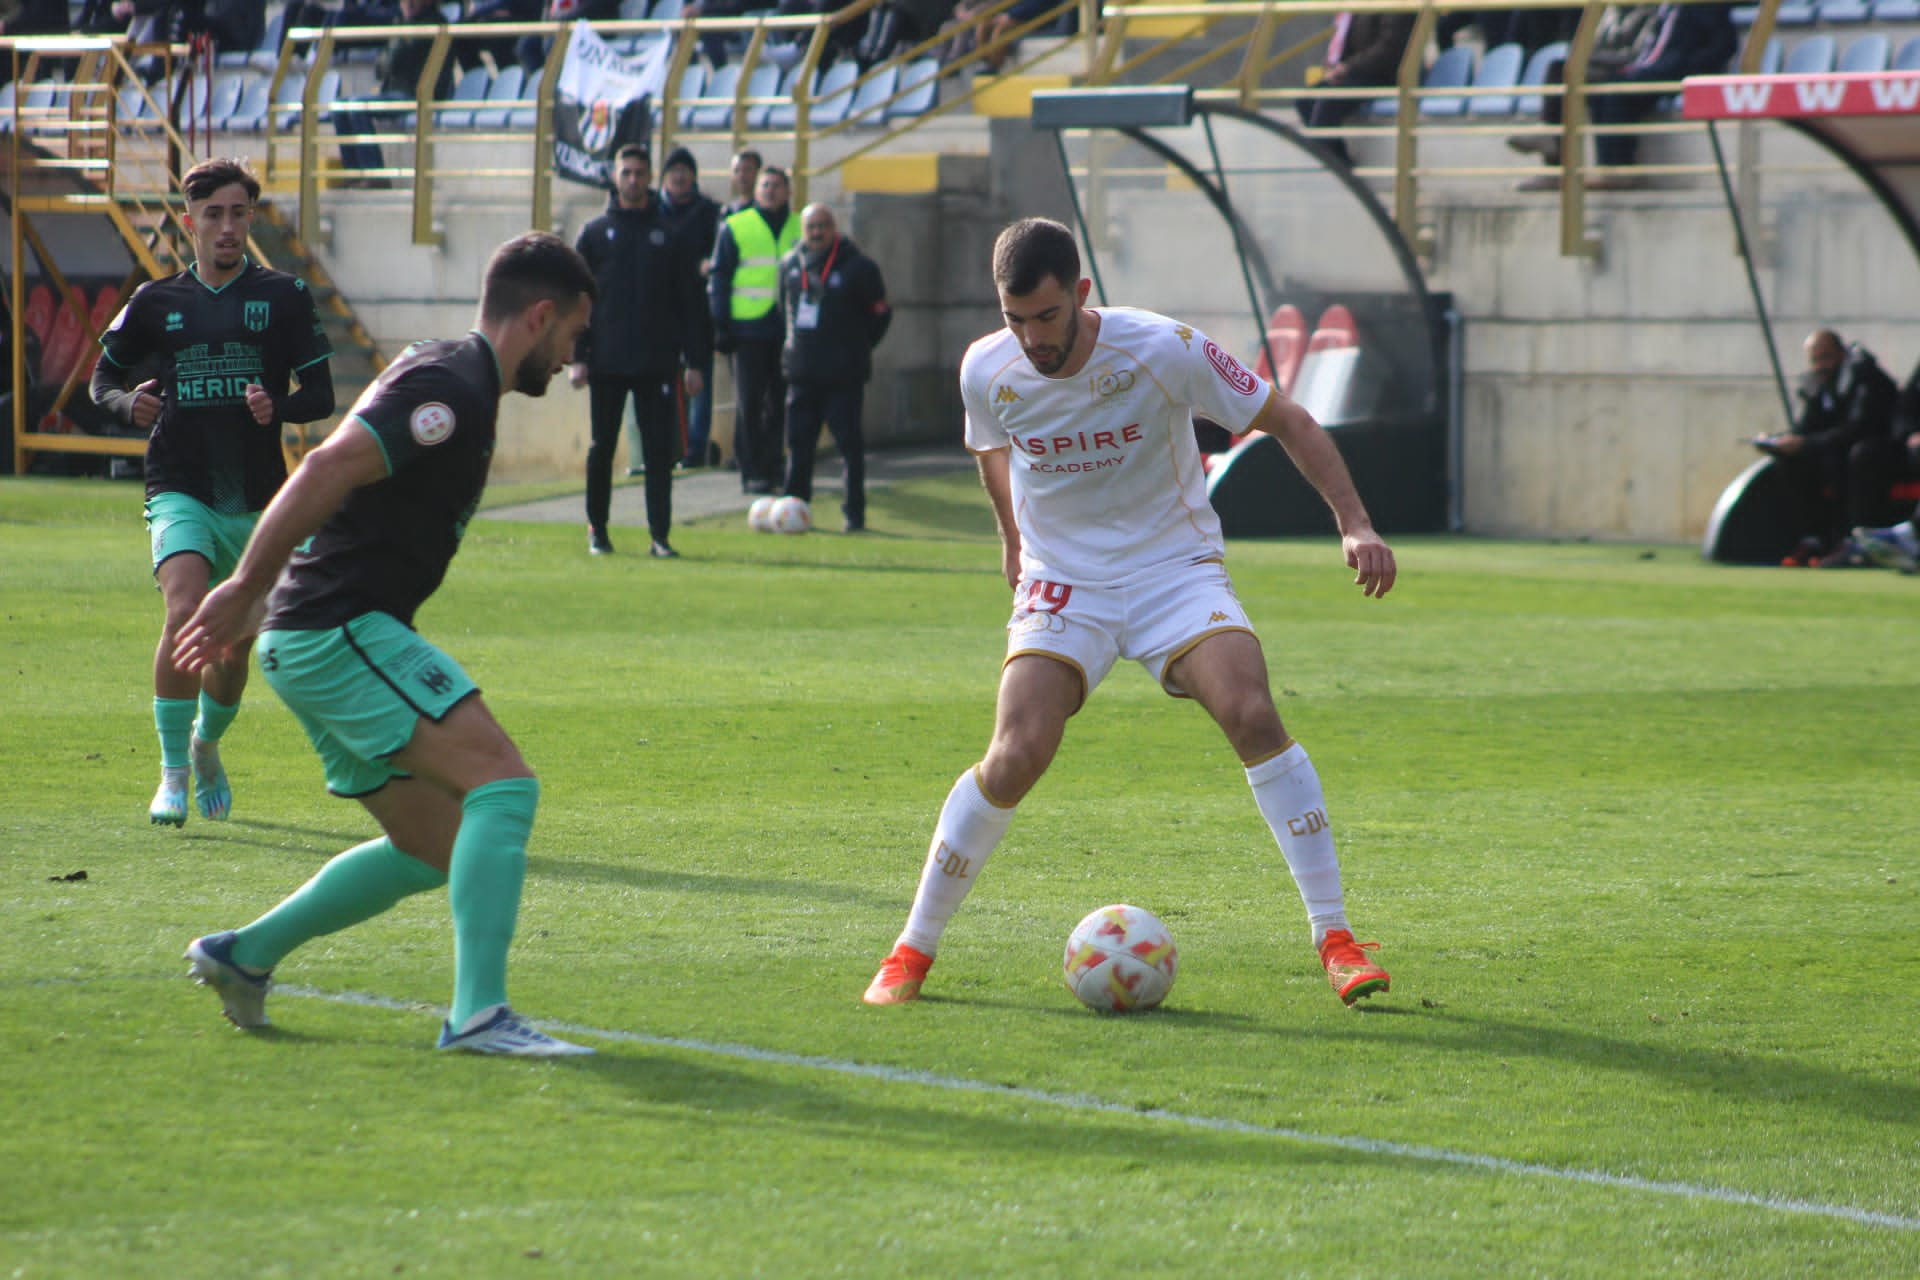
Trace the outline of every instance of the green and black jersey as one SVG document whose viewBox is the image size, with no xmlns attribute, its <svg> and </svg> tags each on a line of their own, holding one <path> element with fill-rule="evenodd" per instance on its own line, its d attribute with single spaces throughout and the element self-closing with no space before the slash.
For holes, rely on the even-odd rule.
<svg viewBox="0 0 1920 1280">
<path fill-rule="evenodd" d="M 292 376 L 332 356 L 313 298 L 299 278 L 246 261 L 239 275 L 217 290 L 206 285 L 193 268 L 140 286 L 101 339 L 104 356 L 114 369 L 129 374 L 148 360 L 157 362 L 164 406 L 151 431 L 146 458 L 146 494 L 181 492 L 226 515 L 263 510 L 286 478 L 278 422 L 258 424 L 246 404 L 246 386 L 257 383 L 278 400 L 288 396 Z"/>
<path fill-rule="evenodd" d="M 440 585 L 484 490 L 495 442 L 503 375 L 490 342 L 476 330 L 463 339 L 417 343 L 396 359 L 360 397 L 339 429 L 371 431 L 387 460 L 387 477 L 359 488 L 290 561 L 269 598 L 265 630 L 307 630 L 337 626 L 375 610 L 412 627 L 415 611 Z"/>
</svg>

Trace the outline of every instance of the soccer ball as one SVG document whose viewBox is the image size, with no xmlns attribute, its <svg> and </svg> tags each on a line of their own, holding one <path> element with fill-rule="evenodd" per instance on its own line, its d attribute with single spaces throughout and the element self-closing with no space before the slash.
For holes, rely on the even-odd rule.
<svg viewBox="0 0 1920 1280">
<path fill-rule="evenodd" d="M 1154 914 L 1136 906 L 1118 904 L 1101 907 L 1078 922 L 1066 944 L 1063 961 L 1064 980 L 1070 991 L 1087 1007 L 1101 1013 L 1152 1009 L 1164 1000 L 1177 974 L 1177 950 L 1168 928 Z"/>
<path fill-rule="evenodd" d="M 784 534 L 799 534 L 807 532 L 811 527 L 810 507 L 803 499 L 789 495 L 777 499 L 772 506 L 770 517 L 770 527 L 776 532 Z"/>
<path fill-rule="evenodd" d="M 769 532 L 773 530 L 772 516 L 777 500 L 769 496 L 763 496 L 756 499 L 749 508 L 747 518 L 750 529 L 757 532 Z"/>
</svg>

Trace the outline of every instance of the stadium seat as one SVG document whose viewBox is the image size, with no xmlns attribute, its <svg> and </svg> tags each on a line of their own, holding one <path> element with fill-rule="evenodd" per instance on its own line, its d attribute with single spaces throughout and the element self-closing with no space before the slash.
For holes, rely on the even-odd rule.
<svg viewBox="0 0 1920 1280">
<path fill-rule="evenodd" d="M 472 127 L 475 115 L 473 104 L 486 101 L 489 95 L 490 73 L 484 65 L 477 65 L 463 71 L 456 82 L 453 90 L 446 101 L 451 104 L 467 104 L 437 107 L 434 118 L 436 126 L 442 129 L 458 129 Z"/>
<path fill-rule="evenodd" d="M 1759 75 L 1778 75 L 1784 63 L 1785 55 L 1785 44 L 1779 36 L 1771 37 L 1763 51 L 1759 66 Z"/>
<path fill-rule="evenodd" d="M 220 68 L 239 69 L 251 67 L 270 70 L 276 67 L 287 24 L 287 6 L 283 3 L 268 14 L 259 43 L 251 49 L 222 50 L 215 54 L 215 65 Z"/>
<path fill-rule="evenodd" d="M 209 127 L 217 131 L 226 131 L 230 129 L 230 120 L 240 101 L 247 82 L 247 76 L 231 71 L 218 72 L 208 100 L 208 115 Z"/>
<path fill-rule="evenodd" d="M 1514 88 L 1518 86 L 1526 51 L 1519 43 L 1506 43 L 1489 50 L 1483 58 L 1473 86 L 1482 89 Z M 1513 113 L 1516 103 L 1515 94 L 1478 94 L 1467 100 L 1466 112 L 1472 118 L 1506 117 Z"/>
<path fill-rule="evenodd" d="M 1879 23 L 1916 22 L 1920 20 L 1920 0 L 1874 0 L 1873 11 L 1874 20 Z"/>
<path fill-rule="evenodd" d="M 63 381 L 68 373 L 81 358 L 86 339 L 84 329 L 74 309 L 63 300 L 58 299 L 49 337 L 43 347 L 39 381 L 56 384 Z"/>
<path fill-rule="evenodd" d="M 1520 80 L 1520 87 L 1537 87 L 1546 84 L 1549 70 L 1554 63 L 1565 61 L 1569 48 L 1566 41 L 1556 41 L 1540 48 L 1529 58 Z M 1524 94 L 1518 100 L 1516 109 L 1520 115 L 1538 116 L 1544 108 L 1544 97 L 1538 94 Z"/>
<path fill-rule="evenodd" d="M 750 100 L 756 98 L 771 98 L 780 94 L 784 82 L 789 74 L 768 63 L 762 63 L 756 66 L 747 80 L 742 96 Z M 774 109 L 773 103 L 747 106 L 747 122 L 749 128 L 764 128 L 769 113 Z M 731 114 L 729 110 L 727 122 L 718 127 L 731 128 Z"/>
<path fill-rule="evenodd" d="M 716 70 L 708 80 L 700 97 L 709 100 L 704 105 L 686 108 L 682 114 L 682 127 L 693 130 L 725 130 L 731 128 L 732 102 L 738 89 L 741 70 L 739 63 L 729 63 Z"/>
<path fill-rule="evenodd" d="M 1254 372 L 1274 384 L 1283 394 L 1290 392 L 1300 364 L 1306 352 L 1307 334 L 1304 315 L 1293 304 L 1281 304 L 1268 319 L 1264 342 L 1258 346 L 1253 362 Z"/>
<path fill-rule="evenodd" d="M 238 99 L 224 126 L 216 124 L 230 132 L 258 132 L 264 128 L 269 107 L 270 80 L 263 76 L 245 81 Z"/>
<path fill-rule="evenodd" d="M 471 124 L 474 129 L 502 130 L 508 128 L 513 111 L 510 105 L 525 96 L 525 72 L 518 64 L 510 64 L 500 70 L 489 85 L 485 100 L 490 106 L 473 111 Z"/>
<path fill-rule="evenodd" d="M 900 69 L 897 65 L 888 65 L 878 69 L 854 91 L 846 116 L 857 126 L 874 126 L 883 123 L 885 112 L 880 106 L 893 96 L 898 88 Z"/>
<path fill-rule="evenodd" d="M 1824 25 L 1845 25 L 1862 24 L 1868 21 L 1870 16 L 1870 7 L 1866 0 L 1818 0 L 1818 21 Z"/>
<path fill-rule="evenodd" d="M 139 121 L 151 117 L 151 104 L 147 100 L 147 89 L 139 83 L 129 83 L 119 91 L 116 117 L 123 124 Z"/>
<path fill-rule="evenodd" d="M 0 136 L 12 131 L 13 124 L 13 109 L 17 88 L 17 81 L 10 81 L 5 85 L 0 87 Z"/>
<path fill-rule="evenodd" d="M 689 63 L 682 75 L 677 92 L 674 96 L 674 104 L 676 108 L 689 99 L 700 97 L 707 81 L 708 71 L 705 63 L 696 59 Z M 680 109 L 681 127 L 685 128 L 689 112 L 685 109 Z"/>
<path fill-rule="evenodd" d="M 619 19 L 623 21 L 636 21 L 647 20 L 649 5 L 648 0 L 621 0 L 617 11 Z"/>
<path fill-rule="evenodd" d="M 810 125 L 816 128 L 837 124 L 847 117 L 853 101 L 851 86 L 860 74 L 859 64 L 851 59 L 843 59 L 829 68 L 820 79 L 810 114 Z"/>
<path fill-rule="evenodd" d="M 1819 75 L 1831 73 L 1835 66 L 1836 42 L 1831 35 L 1817 34 L 1803 38 L 1788 54 L 1783 67 L 1784 74 L 1793 75 Z"/>
<path fill-rule="evenodd" d="M 1732 21 L 1736 28 L 1743 30 L 1750 28 L 1759 13 L 1759 5 L 1741 5 L 1733 8 L 1730 15 Z"/>
<path fill-rule="evenodd" d="M 1427 89 L 1440 89 L 1464 87 L 1472 81 L 1475 69 L 1473 47 L 1461 45 L 1444 49 L 1422 76 L 1421 87 Z M 1465 101 L 1464 97 L 1421 99 L 1420 111 L 1423 116 L 1438 117 L 1461 115 Z M 1378 118 L 1392 118 L 1398 111 L 1398 97 L 1377 98 L 1371 105 L 1371 114 Z"/>
<path fill-rule="evenodd" d="M 44 350 L 50 336 L 55 317 L 56 298 L 50 286 L 44 283 L 36 283 L 30 288 L 24 310 L 24 322 Z"/>
<path fill-rule="evenodd" d="M 648 16 L 651 20 L 665 22 L 679 20 L 684 14 L 684 0 L 656 0 Z"/>
<path fill-rule="evenodd" d="M 290 74 L 282 82 L 279 97 L 271 112 L 274 129 L 279 133 L 299 130 L 304 88 L 304 74 Z M 317 91 L 317 110 L 322 120 L 329 117 L 333 104 L 340 96 L 341 72 L 330 68 L 323 75 Z"/>
<path fill-rule="evenodd" d="M 1891 53 L 1891 40 L 1885 34 L 1873 33 L 1858 37 L 1847 48 L 1837 64 L 1837 71 L 1844 73 L 1878 73 L 1888 70 Z"/>
<path fill-rule="evenodd" d="M 1358 346 L 1357 328 L 1351 311 L 1342 304 L 1333 304 L 1323 311 L 1307 344 L 1307 351 L 1312 352 L 1329 349 Z"/>
<path fill-rule="evenodd" d="M 940 93 L 939 75 L 940 63 L 933 57 L 921 57 L 908 64 L 900 71 L 899 83 L 901 96 L 887 108 L 886 117 L 890 120 L 920 116 L 937 104 Z"/>
<path fill-rule="evenodd" d="M 1920 36 L 1915 36 L 1908 39 L 1901 47 L 1892 64 L 1892 69 L 1898 71 L 1920 71 Z"/>
<path fill-rule="evenodd" d="M 1817 17 L 1815 4 L 1810 3 L 1781 3 L 1776 13 L 1776 27 L 1810 26 L 1814 23 Z"/>
<path fill-rule="evenodd" d="M 799 90 L 801 79 L 800 69 L 796 64 L 780 72 L 776 83 L 769 93 L 785 100 L 774 104 L 748 107 L 748 127 L 757 130 L 771 130 L 792 131 L 797 125 L 797 108 L 793 100 Z M 748 97 L 762 96 L 756 86 L 762 82 L 764 67 L 757 67 L 749 82 Z M 818 94 L 820 78 L 816 72 L 809 90 L 810 94 Z"/>
</svg>

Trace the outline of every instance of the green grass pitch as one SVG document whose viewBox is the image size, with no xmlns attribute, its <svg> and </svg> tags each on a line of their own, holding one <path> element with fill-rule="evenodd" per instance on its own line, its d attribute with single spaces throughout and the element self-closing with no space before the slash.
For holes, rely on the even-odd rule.
<svg viewBox="0 0 1920 1280">
<path fill-rule="evenodd" d="M 877 494 L 869 537 L 752 535 L 732 517 L 680 531 L 681 562 L 586 557 L 578 527 L 480 519 L 420 627 L 467 666 L 544 781 L 511 980 L 515 1006 L 600 1048 L 596 1059 L 547 1065 L 431 1053 L 452 964 L 444 895 L 429 895 L 289 958 L 267 1033 L 233 1032 L 178 958 L 190 936 L 248 921 L 373 827 L 358 806 L 325 797 L 312 753 L 258 674 L 227 744 L 234 820 L 153 829 L 143 814 L 156 776 L 148 671 L 159 615 L 134 486 L 74 481 L 0 481 L 0 779 L 0 1277 L 241 1276 L 1907 1276 L 1920 1274 L 1920 842 L 1915 839 L 1920 581 L 1888 575 L 1707 567 L 1689 548 L 1405 540 L 1400 584 L 1384 603 L 1362 600 L 1330 541 L 1233 544 L 1228 564 L 1264 639 L 1283 716 L 1324 777 L 1356 927 L 1395 976 L 1392 993 L 1348 1012 L 1317 971 L 1297 896 L 1218 730 L 1123 665 L 1089 704 L 951 929 L 922 1004 L 874 1011 L 858 997 L 902 922 L 939 802 L 986 742 L 1008 598 L 978 483 L 952 475 Z M 1121 899 L 1154 909 L 1176 933 L 1182 972 L 1161 1012 L 1103 1019 L 1074 1005 L 1057 971 L 1065 934 L 1088 909 Z"/>
</svg>

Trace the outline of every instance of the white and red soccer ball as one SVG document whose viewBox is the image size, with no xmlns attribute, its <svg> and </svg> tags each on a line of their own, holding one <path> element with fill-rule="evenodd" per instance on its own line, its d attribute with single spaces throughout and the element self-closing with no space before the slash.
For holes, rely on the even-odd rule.
<svg viewBox="0 0 1920 1280">
<path fill-rule="evenodd" d="M 747 518 L 750 529 L 756 532 L 773 532 L 772 515 L 776 500 L 773 496 L 763 496 L 754 500 L 749 507 Z"/>
<path fill-rule="evenodd" d="M 778 498 L 772 506 L 769 518 L 770 527 L 774 532 L 784 534 L 802 534 L 812 529 L 810 509 L 806 501 L 796 496 L 789 495 Z"/>
<path fill-rule="evenodd" d="M 1145 909 L 1122 903 L 1099 908 L 1082 919 L 1069 936 L 1062 961 L 1065 984 L 1081 1003 L 1098 1012 L 1119 1012 L 1152 1009 L 1166 997 L 1177 975 L 1177 949 L 1164 922 Z"/>
</svg>

